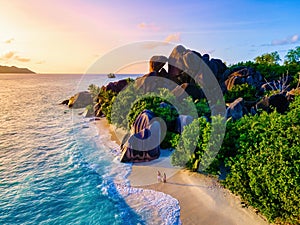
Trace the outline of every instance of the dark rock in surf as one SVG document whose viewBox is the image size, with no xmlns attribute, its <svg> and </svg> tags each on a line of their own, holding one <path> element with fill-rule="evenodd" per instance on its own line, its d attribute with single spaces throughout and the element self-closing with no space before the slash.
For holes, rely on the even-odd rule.
<svg viewBox="0 0 300 225">
<path fill-rule="evenodd" d="M 93 100 L 90 92 L 86 91 L 82 92 L 80 92 L 76 94 L 69 99 L 68 106 L 71 108 L 76 108 L 74 109 L 80 108 L 84 108 L 88 106 L 93 104 Z"/>
</svg>

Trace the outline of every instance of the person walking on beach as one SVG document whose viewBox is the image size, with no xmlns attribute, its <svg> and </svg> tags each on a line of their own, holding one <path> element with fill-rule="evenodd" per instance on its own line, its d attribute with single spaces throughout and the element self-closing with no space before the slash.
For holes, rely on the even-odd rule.
<svg viewBox="0 0 300 225">
<path fill-rule="evenodd" d="M 157 181 L 160 182 L 162 181 L 162 179 L 160 171 L 157 171 Z"/>
<path fill-rule="evenodd" d="M 166 183 L 166 175 L 167 174 L 163 173 L 163 180 L 162 178 L 163 183 Z"/>
</svg>

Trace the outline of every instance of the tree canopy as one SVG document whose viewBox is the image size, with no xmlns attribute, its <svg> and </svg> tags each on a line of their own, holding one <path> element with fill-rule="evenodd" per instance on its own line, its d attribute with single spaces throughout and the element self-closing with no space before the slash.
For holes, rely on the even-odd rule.
<svg viewBox="0 0 300 225">
<path fill-rule="evenodd" d="M 269 53 L 266 53 L 260 56 L 258 56 L 254 59 L 256 63 L 272 65 L 277 64 L 281 61 L 280 57 L 277 51 Z"/>
<path fill-rule="evenodd" d="M 300 62 L 300 46 L 298 46 L 294 49 L 290 49 L 287 53 L 285 57 L 285 64 L 289 64 L 298 63 Z"/>
</svg>

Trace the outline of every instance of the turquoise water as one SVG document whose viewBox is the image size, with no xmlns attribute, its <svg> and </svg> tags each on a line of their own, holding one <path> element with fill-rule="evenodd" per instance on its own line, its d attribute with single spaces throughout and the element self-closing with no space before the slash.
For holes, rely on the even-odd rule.
<svg viewBox="0 0 300 225">
<path fill-rule="evenodd" d="M 101 84 L 108 82 L 107 77 L 72 75 L 0 75 L 0 173 L 0 224 L 134 224 L 142 224 L 146 223 L 125 201 L 117 192 L 112 182 L 116 175 L 112 156 L 104 145 L 96 144 L 97 134 L 93 129 L 84 129 L 84 124 L 88 122 L 79 117 L 77 113 L 57 104 L 80 90 L 86 90 L 90 83 Z"/>
</svg>

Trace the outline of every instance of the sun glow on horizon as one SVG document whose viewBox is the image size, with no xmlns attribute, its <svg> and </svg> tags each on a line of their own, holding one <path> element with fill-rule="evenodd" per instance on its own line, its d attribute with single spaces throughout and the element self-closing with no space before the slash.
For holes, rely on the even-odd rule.
<svg viewBox="0 0 300 225">
<path fill-rule="evenodd" d="M 0 65 L 26 67 L 38 73 L 84 73 L 98 57 L 119 46 L 139 41 L 152 40 L 169 42 L 174 41 L 202 53 L 211 52 L 212 57 L 220 58 L 230 64 L 238 61 L 251 60 L 255 57 L 264 53 L 277 50 L 284 55 L 290 49 L 298 45 L 300 33 L 296 30 L 299 17 L 297 10 L 300 6 L 298 2 L 272 4 L 267 1 L 257 7 L 258 3 L 233 1 L 232 3 L 220 2 L 218 8 L 211 3 L 199 1 L 181 2 L 160 2 L 160 6 L 168 10 L 157 11 L 156 3 L 151 6 L 144 2 L 129 2 L 125 4 L 116 0 L 107 2 L 88 0 L 61 1 L 57 0 L 50 1 L 44 0 L 11 0 L 1 4 L 0 13 Z M 283 15 L 280 19 L 276 16 L 279 12 Z M 241 8 L 243 13 L 234 13 Z M 140 67 L 136 67 L 137 71 L 145 70 Z M 249 13 L 256 17 L 248 17 Z M 12 57 L 7 57 L 12 53 Z"/>
</svg>

